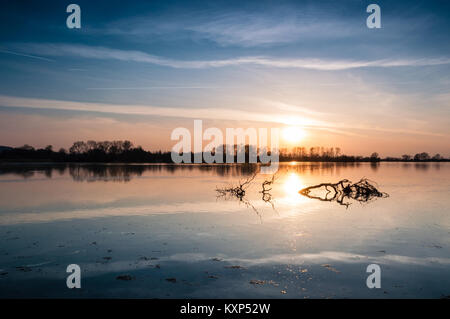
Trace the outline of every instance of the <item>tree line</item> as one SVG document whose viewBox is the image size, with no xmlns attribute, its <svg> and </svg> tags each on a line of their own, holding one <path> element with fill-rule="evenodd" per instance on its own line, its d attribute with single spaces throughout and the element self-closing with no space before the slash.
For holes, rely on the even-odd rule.
<svg viewBox="0 0 450 319">
<path fill-rule="evenodd" d="M 325 148 L 327 147 L 312 147 L 308 149 L 304 147 L 295 147 L 291 149 L 284 148 L 280 150 L 280 161 L 352 161 L 359 162 L 395 161 L 449 161 L 450 159 L 444 157 L 439 154 L 436 154 L 432 156 L 429 153 L 425 152 L 418 153 L 414 155 L 405 154 L 400 157 L 389 157 L 381 158 L 377 152 L 373 152 L 370 156 L 358 156 L 341 154 L 341 149 L 338 147 Z"/>
<path fill-rule="evenodd" d="M 128 163 L 133 162 L 144 163 L 172 163 L 170 152 L 164 152 L 158 151 L 154 152 L 146 151 L 140 146 L 134 147 L 132 142 L 126 140 L 124 141 L 78 141 L 73 143 L 69 150 L 62 148 L 55 152 L 51 144 L 41 149 L 37 149 L 27 144 L 21 147 L 4 149 L 0 153 L 0 161 L 32 161 L 67 162 L 119 162 Z"/>
<path fill-rule="evenodd" d="M 0 146 L 0 161 L 5 162 L 28 162 L 32 161 L 41 162 L 117 162 L 128 163 L 132 162 L 141 163 L 172 163 L 171 152 L 156 151 L 154 152 L 145 150 L 140 146 L 134 146 L 133 143 L 127 140 L 123 141 L 95 141 L 91 140 L 86 142 L 82 141 L 77 141 L 67 150 L 62 148 L 57 151 L 53 149 L 52 145 L 42 148 L 37 149 L 27 144 L 16 148 Z M 370 157 L 348 155 L 342 154 L 340 147 L 323 148 L 325 147 L 312 147 L 308 149 L 304 147 L 295 147 L 291 149 L 284 148 L 280 149 L 279 159 L 281 162 L 286 161 L 322 161 L 353 162 L 402 161 L 450 161 L 439 154 L 432 156 L 425 152 L 418 153 L 414 155 L 404 155 L 399 158 L 391 157 L 381 158 L 377 152 L 373 152 Z M 249 158 L 249 151 L 256 149 L 248 145 L 244 145 L 246 163 Z M 229 148 L 236 150 L 238 146 L 234 145 Z M 195 157 L 191 152 L 191 159 Z M 224 145 L 223 150 L 228 147 Z M 224 163 L 225 161 L 225 151 L 224 154 Z"/>
</svg>

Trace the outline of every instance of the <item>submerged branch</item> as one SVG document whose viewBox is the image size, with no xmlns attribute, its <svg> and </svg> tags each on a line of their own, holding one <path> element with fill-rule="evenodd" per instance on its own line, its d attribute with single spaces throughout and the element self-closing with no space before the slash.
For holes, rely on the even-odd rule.
<svg viewBox="0 0 450 319">
<path fill-rule="evenodd" d="M 269 180 L 264 180 L 262 184 L 262 191 L 259 192 L 262 194 L 262 199 L 265 203 L 269 203 L 274 211 L 278 213 L 278 212 L 275 208 L 275 206 L 273 202 L 272 194 L 270 192 L 272 189 L 271 185 L 274 183 L 276 174 L 273 174 L 271 179 Z"/>
<path fill-rule="evenodd" d="M 338 203 L 347 207 L 351 204 L 347 199 L 351 199 L 363 203 L 365 203 L 377 198 L 384 198 L 389 196 L 387 193 L 381 192 L 372 184 L 376 184 L 376 183 L 365 178 L 363 178 L 356 183 L 352 183 L 350 180 L 344 179 L 336 183 L 323 183 L 305 188 L 299 191 L 300 194 L 310 198 L 322 201 L 335 201 Z M 310 194 L 315 190 L 325 190 L 325 193 L 321 195 L 323 196 Z"/>
<path fill-rule="evenodd" d="M 250 186 L 250 184 L 253 180 L 256 177 L 257 173 L 254 173 L 251 177 L 247 178 L 244 182 L 239 181 L 239 185 L 237 186 L 231 186 L 223 188 L 216 188 L 216 192 L 218 193 L 218 197 L 225 197 L 230 196 L 235 197 L 241 200 L 243 199 L 246 193 L 246 189 Z"/>
<path fill-rule="evenodd" d="M 227 200 L 233 198 L 238 199 L 240 203 L 241 201 L 246 207 L 251 208 L 261 219 L 261 214 L 251 203 L 246 197 L 246 191 L 257 175 L 257 172 L 245 180 L 243 182 L 239 181 L 238 185 L 234 185 L 226 187 L 220 188 L 216 188 L 217 198 L 221 198 Z M 262 194 L 262 200 L 265 202 L 270 204 L 275 212 L 276 210 L 274 204 L 272 200 L 272 196 L 270 192 L 272 190 L 271 186 L 275 180 L 275 173 L 270 180 L 264 180 L 262 183 L 262 191 L 258 192 Z"/>
</svg>

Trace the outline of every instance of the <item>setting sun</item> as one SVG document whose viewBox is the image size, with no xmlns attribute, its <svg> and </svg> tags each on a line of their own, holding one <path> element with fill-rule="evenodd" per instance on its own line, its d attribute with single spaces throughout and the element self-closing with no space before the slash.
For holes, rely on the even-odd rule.
<svg viewBox="0 0 450 319">
<path fill-rule="evenodd" d="M 305 137 L 306 133 L 302 128 L 294 126 L 289 126 L 291 127 L 287 127 L 282 130 L 282 136 L 284 140 L 290 143 L 295 143 L 300 141 Z"/>
</svg>

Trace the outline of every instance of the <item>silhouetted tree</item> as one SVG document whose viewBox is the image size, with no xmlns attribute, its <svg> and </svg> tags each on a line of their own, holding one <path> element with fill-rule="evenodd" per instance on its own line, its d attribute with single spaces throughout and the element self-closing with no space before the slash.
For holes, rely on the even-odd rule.
<svg viewBox="0 0 450 319">
<path fill-rule="evenodd" d="M 127 151 L 131 149 L 133 145 L 132 142 L 131 142 L 127 140 L 123 142 L 122 146 L 124 151 Z"/>
<path fill-rule="evenodd" d="M 423 153 L 419 153 L 414 156 L 414 160 L 422 161 L 429 160 L 430 158 L 429 154 L 426 152 L 421 152 Z"/>
<path fill-rule="evenodd" d="M 411 159 L 411 155 L 405 154 L 403 155 L 402 156 L 402 160 L 406 161 L 410 161 Z"/>
<path fill-rule="evenodd" d="M 35 148 L 27 144 L 24 144 L 24 145 L 18 148 L 18 149 L 28 151 L 34 151 L 35 149 Z"/>
<path fill-rule="evenodd" d="M 77 141 L 76 143 L 75 141 L 69 150 L 69 152 L 72 154 L 81 154 L 86 152 L 87 150 L 87 145 L 82 141 Z"/>
<path fill-rule="evenodd" d="M 377 152 L 375 152 L 371 154 L 370 159 L 372 161 L 378 161 L 380 160 L 379 155 Z"/>
</svg>

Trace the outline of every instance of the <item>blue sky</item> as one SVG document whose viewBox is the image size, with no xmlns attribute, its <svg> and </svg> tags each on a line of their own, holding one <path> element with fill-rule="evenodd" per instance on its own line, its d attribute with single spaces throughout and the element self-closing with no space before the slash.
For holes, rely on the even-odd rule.
<svg viewBox="0 0 450 319">
<path fill-rule="evenodd" d="M 66 147 L 78 139 L 129 139 L 150 149 L 171 148 L 170 131 L 178 126 L 191 127 L 194 118 L 200 118 L 217 127 L 267 127 L 293 125 L 302 127 L 307 134 L 302 146 L 340 146 L 345 152 L 366 154 L 374 150 L 386 156 L 425 151 L 449 156 L 450 64 L 450 3 L 446 1 L 347 1 L 127 1 L 75 1 L 81 8 L 82 29 L 67 29 L 65 7 L 72 2 L 58 1 L 2 1 L 0 39 L 0 145 L 33 144 L 40 147 L 49 144 Z M 367 29 L 365 7 L 376 2 L 381 8 L 382 29 Z"/>
</svg>

